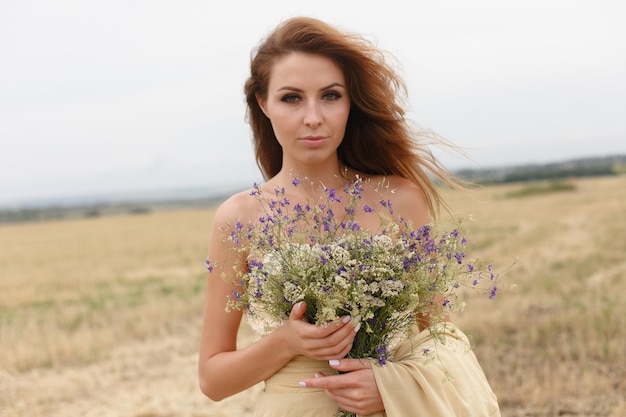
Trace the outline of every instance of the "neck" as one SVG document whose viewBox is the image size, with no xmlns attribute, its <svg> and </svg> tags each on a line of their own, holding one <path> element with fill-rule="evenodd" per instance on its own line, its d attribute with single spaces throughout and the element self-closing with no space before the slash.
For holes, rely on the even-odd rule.
<svg viewBox="0 0 626 417">
<path fill-rule="evenodd" d="M 296 168 L 289 168 L 284 166 L 282 170 L 271 180 L 285 185 L 291 183 L 297 178 L 301 183 L 309 183 L 313 185 L 318 184 L 333 188 L 342 188 L 346 182 L 351 180 L 354 175 L 338 161 L 331 166 L 327 165 L 323 167 L 317 166 L 313 167 L 309 166 L 299 166 Z"/>
</svg>

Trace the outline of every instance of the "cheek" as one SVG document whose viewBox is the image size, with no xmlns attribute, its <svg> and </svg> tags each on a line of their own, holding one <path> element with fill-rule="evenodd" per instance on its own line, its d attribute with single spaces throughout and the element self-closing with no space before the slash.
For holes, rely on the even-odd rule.
<svg viewBox="0 0 626 417">
<path fill-rule="evenodd" d="M 288 114 L 282 113 L 276 113 L 271 120 L 273 126 L 275 130 L 283 131 L 288 130 L 294 125 L 293 116 L 289 116 Z"/>
<path fill-rule="evenodd" d="M 334 119 L 336 124 L 346 126 L 349 115 L 350 107 L 345 107 L 336 112 L 335 115 Z"/>
<path fill-rule="evenodd" d="M 289 114 L 286 112 L 275 112 L 270 120 L 274 133 L 279 142 L 283 142 L 286 138 L 292 136 L 297 129 L 298 125 L 297 121 L 293 114 Z"/>
</svg>

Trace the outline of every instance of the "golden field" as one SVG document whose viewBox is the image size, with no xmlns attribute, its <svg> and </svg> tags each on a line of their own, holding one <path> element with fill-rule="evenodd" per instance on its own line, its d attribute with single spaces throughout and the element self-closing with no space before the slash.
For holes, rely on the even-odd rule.
<svg viewBox="0 0 626 417">
<path fill-rule="evenodd" d="M 196 362 L 205 283 L 204 261 L 212 211 L 206 209 L 0 226 L 0 417 L 152 417 L 249 416 L 259 386 L 216 404 L 202 396 L 197 387 Z M 446 191 L 447 199 L 459 214 L 471 213 L 476 221 L 468 224 L 472 256 L 492 260 L 497 268 L 505 268 L 517 259 L 517 264 L 503 275 L 500 294 L 493 301 L 468 295 L 468 308 L 453 318 L 474 342 L 476 352 L 499 399 L 503 416 L 625 416 L 626 411 L 626 176 L 571 180 L 557 187 L 547 183 L 488 186 L 463 193 Z M 250 334 L 244 326 L 240 334 L 241 344 L 250 343 Z"/>
</svg>

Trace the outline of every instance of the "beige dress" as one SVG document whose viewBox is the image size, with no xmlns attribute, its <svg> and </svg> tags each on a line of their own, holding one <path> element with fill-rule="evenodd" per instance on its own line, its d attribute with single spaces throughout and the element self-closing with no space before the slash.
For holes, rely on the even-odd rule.
<svg viewBox="0 0 626 417">
<path fill-rule="evenodd" d="M 454 324 L 448 323 L 443 331 L 444 341 L 436 343 L 428 330 L 415 334 L 412 338 L 400 342 L 393 349 L 393 360 L 382 366 L 372 359 L 375 378 L 385 406 L 385 412 L 372 415 L 378 417 L 444 417 L 461 416 L 466 417 L 483 416 L 500 417 L 497 400 L 487 381 L 483 371 L 470 347 L 467 337 Z M 313 376 L 316 371 L 328 375 L 336 373 L 327 363 L 298 356 L 265 382 L 265 387 L 257 400 L 255 417 L 334 417 L 339 409 L 323 390 L 299 387 L 299 381 Z"/>
</svg>

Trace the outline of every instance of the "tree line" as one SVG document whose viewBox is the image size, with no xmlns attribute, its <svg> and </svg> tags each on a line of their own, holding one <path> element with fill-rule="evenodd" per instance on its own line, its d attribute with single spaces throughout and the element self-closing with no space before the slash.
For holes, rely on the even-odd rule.
<svg viewBox="0 0 626 417">
<path fill-rule="evenodd" d="M 465 169 L 455 172 L 459 177 L 465 180 L 481 184 L 503 183 L 533 181 L 550 180 L 581 177 L 603 176 L 616 175 L 626 173 L 626 154 L 613 156 L 590 158 L 585 158 L 545 164 L 532 164 L 498 168 L 478 169 Z"/>
</svg>

